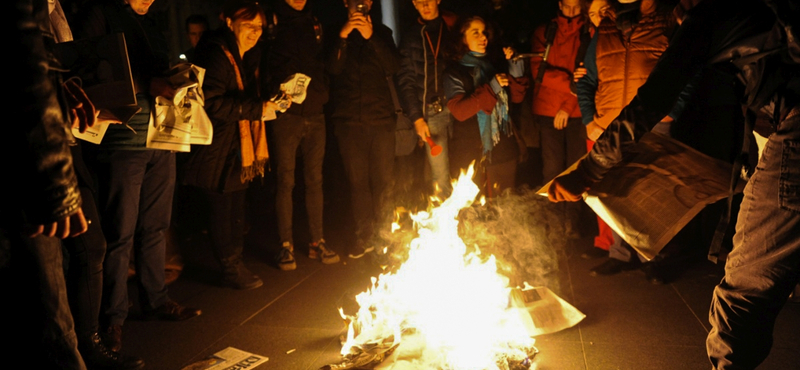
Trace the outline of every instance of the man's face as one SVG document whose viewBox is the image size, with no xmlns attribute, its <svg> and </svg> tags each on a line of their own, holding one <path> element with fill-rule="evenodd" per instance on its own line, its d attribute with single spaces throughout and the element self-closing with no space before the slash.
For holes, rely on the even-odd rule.
<svg viewBox="0 0 800 370">
<path fill-rule="evenodd" d="M 568 18 L 572 18 L 580 15 L 581 11 L 580 0 L 559 0 L 559 8 L 563 16 Z"/>
<path fill-rule="evenodd" d="M 149 7 L 153 4 L 154 0 L 126 0 L 126 1 L 134 12 L 140 15 L 145 15 L 149 11 Z"/>
<path fill-rule="evenodd" d="M 418 12 L 423 20 L 431 20 L 436 19 L 439 15 L 439 11 L 438 6 L 441 0 L 412 0 L 415 7 Z"/>
<path fill-rule="evenodd" d="M 205 24 L 200 24 L 190 23 L 188 26 L 187 35 L 191 44 L 193 48 L 197 45 L 202 35 L 206 30 Z"/>
<path fill-rule="evenodd" d="M 594 0 L 591 4 L 588 11 L 588 15 L 591 21 L 596 28 L 599 24 L 605 15 L 605 13 L 609 6 L 606 0 Z"/>
<path fill-rule="evenodd" d="M 286 3 L 295 10 L 298 11 L 302 11 L 304 8 L 307 2 L 307 0 L 285 0 Z"/>
</svg>

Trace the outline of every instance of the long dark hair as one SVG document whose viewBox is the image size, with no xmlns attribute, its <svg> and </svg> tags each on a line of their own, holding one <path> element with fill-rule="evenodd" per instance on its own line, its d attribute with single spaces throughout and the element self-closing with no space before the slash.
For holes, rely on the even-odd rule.
<svg viewBox="0 0 800 370">
<path fill-rule="evenodd" d="M 487 22 L 480 16 L 461 17 L 454 28 L 457 33 L 452 38 L 454 42 L 452 42 L 453 49 L 451 56 L 453 60 L 459 60 L 470 51 L 465 40 L 465 33 L 474 21 L 479 21 L 483 23 L 485 27 L 485 33 L 489 45 L 491 45 L 494 37 L 494 31 L 488 22 Z M 487 48 L 487 54 L 488 52 L 488 46 Z"/>
</svg>

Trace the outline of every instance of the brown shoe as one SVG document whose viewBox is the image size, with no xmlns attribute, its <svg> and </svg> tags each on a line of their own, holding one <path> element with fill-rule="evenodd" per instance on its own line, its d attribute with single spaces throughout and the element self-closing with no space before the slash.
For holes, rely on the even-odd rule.
<svg viewBox="0 0 800 370">
<path fill-rule="evenodd" d="M 144 316 L 145 320 L 177 321 L 183 321 L 200 315 L 203 312 L 199 309 L 183 306 L 174 301 L 170 300 L 156 309 L 145 313 Z"/>
<path fill-rule="evenodd" d="M 102 336 L 103 343 L 108 350 L 115 352 L 119 352 L 121 349 L 121 340 L 122 330 L 120 325 L 112 325 L 106 329 Z"/>
</svg>

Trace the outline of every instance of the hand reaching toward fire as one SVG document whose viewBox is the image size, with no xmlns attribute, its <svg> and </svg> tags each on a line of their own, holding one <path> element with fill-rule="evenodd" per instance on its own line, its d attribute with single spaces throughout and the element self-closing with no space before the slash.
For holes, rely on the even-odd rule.
<svg viewBox="0 0 800 370">
<path fill-rule="evenodd" d="M 582 199 L 582 194 L 588 190 L 592 182 L 583 175 L 580 170 L 576 170 L 565 175 L 555 178 L 548 189 L 548 197 L 550 201 L 555 202 L 564 202 L 562 201 L 576 202 Z"/>
</svg>

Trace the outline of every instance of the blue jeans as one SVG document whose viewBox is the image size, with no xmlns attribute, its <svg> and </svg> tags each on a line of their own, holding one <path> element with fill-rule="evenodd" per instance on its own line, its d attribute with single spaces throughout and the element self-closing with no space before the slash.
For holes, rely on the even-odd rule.
<svg viewBox="0 0 800 370">
<path fill-rule="evenodd" d="M 0 269 L 0 295 L 6 299 L 2 323 L 4 329 L 0 331 L 0 339 L 3 339 L 4 353 L 13 354 L 24 354 L 37 368 L 48 369 L 86 370 L 85 365 L 77 347 L 77 338 L 71 313 L 68 303 L 64 271 L 61 239 L 43 236 L 31 238 L 24 236 L 13 228 L 2 228 L 0 232 L 0 242 L 10 261 L 8 265 Z"/>
<path fill-rule="evenodd" d="M 446 107 L 440 112 L 428 117 L 427 122 L 431 136 L 434 142 L 442 147 L 441 153 L 435 157 L 431 155 L 431 149 L 427 142 L 425 144 L 426 154 L 431 167 L 431 176 L 434 186 L 438 186 L 445 194 L 449 194 L 451 185 L 448 148 L 448 139 L 452 130 L 452 120 L 450 116 L 450 111 Z"/>
<path fill-rule="evenodd" d="M 277 163 L 277 180 L 276 209 L 280 241 L 293 243 L 293 204 L 292 195 L 295 184 L 295 171 L 298 147 L 302 154 L 305 191 L 305 202 L 312 241 L 316 242 L 323 238 L 323 186 L 322 170 L 325 152 L 326 134 L 324 115 L 319 115 L 312 117 L 306 117 L 290 114 L 283 114 L 273 122 L 273 138 Z"/>
<path fill-rule="evenodd" d="M 165 256 L 166 242 L 165 233 L 170 224 L 176 174 L 174 153 L 162 150 L 111 150 L 101 154 L 101 162 L 108 164 L 99 173 L 103 220 L 102 225 L 107 241 L 107 251 L 104 263 L 104 313 L 108 325 L 122 325 L 128 314 L 128 295 L 127 284 L 131 250 L 135 253 L 136 276 L 143 310 L 154 310 L 168 301 L 167 288 L 165 284 Z"/>
<path fill-rule="evenodd" d="M 776 318 L 799 279 L 800 255 L 800 115 L 781 122 L 776 133 L 770 136 L 755 172 L 746 185 L 737 223 L 733 249 L 726 262 L 725 275 L 714 291 L 709 317 L 712 328 L 706 341 L 708 354 L 714 368 L 720 370 L 753 369 L 767 357 L 772 345 L 772 333 Z"/>
</svg>

